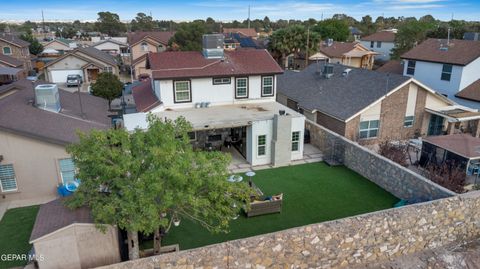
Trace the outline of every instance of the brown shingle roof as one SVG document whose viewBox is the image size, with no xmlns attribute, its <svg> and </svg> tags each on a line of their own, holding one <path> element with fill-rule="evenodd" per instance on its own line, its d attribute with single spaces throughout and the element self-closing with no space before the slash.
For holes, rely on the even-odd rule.
<svg viewBox="0 0 480 269">
<path fill-rule="evenodd" d="M 330 46 L 324 44 L 323 43 L 319 49 L 320 52 L 325 55 L 331 58 L 342 58 L 344 53 L 346 53 L 354 49 L 356 44 L 357 43 L 349 42 L 332 42 L 334 43 Z"/>
<path fill-rule="evenodd" d="M 32 83 L 25 79 L 0 87 L 0 93 L 4 87 L 10 90 L 17 89 L 17 91 L 0 99 L 0 130 L 12 132 L 53 143 L 62 145 L 77 142 L 78 138 L 76 131 L 88 132 L 93 129 L 108 129 L 111 125 L 111 120 L 108 116 L 108 102 L 101 98 L 89 95 L 85 93 L 81 93 L 81 99 L 85 118 L 81 117 L 79 98 L 78 93 L 71 93 L 67 91 L 59 89 L 60 101 L 62 110 L 58 113 L 43 110 L 34 106 L 29 102 L 34 99 L 34 92 Z M 36 85 L 46 83 L 37 82 Z"/>
<path fill-rule="evenodd" d="M 471 158 L 480 157 L 480 138 L 476 138 L 469 134 L 451 134 L 453 135 L 433 136 L 425 137 L 423 141 L 433 144 L 464 157 Z"/>
<path fill-rule="evenodd" d="M 480 57 L 480 41 L 463 40 L 453 39 L 449 42 L 448 50 L 441 50 L 440 47 L 447 47 L 447 39 L 435 39 L 431 38 L 426 40 L 401 56 L 401 58 L 422 61 L 444 63 L 459 65 L 466 65 Z"/>
<path fill-rule="evenodd" d="M 87 207 L 83 207 L 76 209 L 72 210 L 66 207 L 63 203 L 64 199 L 57 199 L 50 202 L 41 205 L 37 215 L 33 229 L 30 238 L 30 242 L 44 236 L 75 223 L 94 223 L 90 211 Z"/>
<path fill-rule="evenodd" d="M 457 97 L 474 101 L 480 102 L 480 79 L 477 80 L 466 87 L 455 95 Z"/>
<path fill-rule="evenodd" d="M 257 33 L 255 29 L 253 28 L 224 28 L 222 32 L 227 34 L 230 33 L 238 33 L 248 37 L 257 37 Z"/>
<path fill-rule="evenodd" d="M 2 65 L 6 65 L 10 67 L 21 67 L 23 64 L 23 62 L 15 58 L 8 56 L 9 55 L 0 54 L 0 66 Z"/>
<path fill-rule="evenodd" d="M 390 73 L 403 75 L 404 65 L 403 67 L 403 62 L 399 60 L 390 60 L 382 66 L 375 70 L 376 71 L 386 73 Z"/>
<path fill-rule="evenodd" d="M 29 42 L 25 41 L 14 35 L 5 33 L 1 33 L 3 34 L 0 34 L 0 40 L 14 45 L 18 47 L 27 47 L 31 44 Z"/>
<path fill-rule="evenodd" d="M 137 43 L 147 37 L 147 36 L 165 45 L 167 45 L 169 41 L 173 36 L 176 32 L 162 32 L 158 31 L 142 32 L 138 31 L 140 32 L 136 32 L 128 33 L 127 39 L 129 45 L 133 45 L 133 44 Z"/>
<path fill-rule="evenodd" d="M 254 75 L 269 74 L 279 74 L 284 72 L 267 51 L 258 49 L 254 50 L 246 49 L 238 49 L 234 51 L 225 51 L 224 60 L 216 59 L 206 59 L 201 52 L 193 51 L 186 52 L 182 51 L 155 53 L 149 53 L 147 60 L 147 65 L 152 71 L 152 78 L 157 79 L 188 78 L 199 77 L 226 76 Z"/>
<path fill-rule="evenodd" d="M 390 42 L 394 42 L 395 40 L 395 33 L 391 31 L 380 31 L 365 37 L 362 37 L 361 40 L 364 41 L 373 41 Z"/>
<path fill-rule="evenodd" d="M 151 80 L 149 78 L 148 80 L 141 82 L 142 83 L 132 88 L 132 92 L 137 111 L 140 112 L 147 112 L 161 103 L 153 92 Z"/>
</svg>

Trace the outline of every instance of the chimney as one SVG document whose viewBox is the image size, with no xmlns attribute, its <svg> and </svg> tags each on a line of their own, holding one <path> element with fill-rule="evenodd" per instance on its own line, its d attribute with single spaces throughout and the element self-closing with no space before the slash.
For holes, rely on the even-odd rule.
<svg viewBox="0 0 480 269">
<path fill-rule="evenodd" d="M 35 106 L 41 109 L 54 112 L 59 112 L 61 109 L 59 94 L 57 85 L 53 84 L 43 84 L 35 87 Z"/>
<path fill-rule="evenodd" d="M 205 58 L 210 59 L 223 59 L 224 57 L 224 35 L 222 34 L 205 34 L 207 35 L 203 35 L 203 50 L 202 52 Z"/>
</svg>

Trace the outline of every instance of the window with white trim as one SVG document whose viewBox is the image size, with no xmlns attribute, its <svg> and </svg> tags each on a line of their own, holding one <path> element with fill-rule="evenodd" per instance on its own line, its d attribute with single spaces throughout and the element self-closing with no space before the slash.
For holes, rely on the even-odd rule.
<svg viewBox="0 0 480 269">
<path fill-rule="evenodd" d="M 213 83 L 214 85 L 229 84 L 231 83 L 231 78 L 229 77 L 222 77 L 218 78 L 213 78 Z"/>
<path fill-rule="evenodd" d="M 442 80 L 446 81 L 450 81 L 453 67 L 451 64 L 443 64 L 442 68 L 441 79 Z"/>
<path fill-rule="evenodd" d="M 415 116 L 406 116 L 404 120 L 404 127 L 412 127 L 414 123 Z"/>
<path fill-rule="evenodd" d="M 266 135 L 259 135 L 257 138 L 257 155 L 260 156 L 265 156 L 266 154 Z"/>
<path fill-rule="evenodd" d="M 191 92 L 190 81 L 175 81 L 174 84 L 174 95 L 175 102 L 190 102 L 191 100 Z"/>
<path fill-rule="evenodd" d="M 272 76 L 264 76 L 266 77 L 262 77 L 262 96 L 273 96 L 274 93 L 273 86 L 274 77 Z"/>
<path fill-rule="evenodd" d="M 238 78 L 236 79 L 235 96 L 237 98 L 247 98 L 248 96 L 248 78 Z"/>
<path fill-rule="evenodd" d="M 409 75 L 414 75 L 415 71 L 416 61 L 408 60 L 407 67 L 407 72 L 405 72 Z"/>
<path fill-rule="evenodd" d="M 108 73 L 112 73 L 113 72 L 113 68 L 111 66 L 107 66 L 103 68 L 103 71 Z"/>
<path fill-rule="evenodd" d="M 1 191 L 3 192 L 16 191 L 17 189 L 17 183 L 14 170 L 13 164 L 3 164 L 5 165 L 0 165 L 0 183 Z"/>
<path fill-rule="evenodd" d="M 299 149 L 300 133 L 299 131 L 294 131 L 296 132 L 292 132 L 292 149 L 290 150 L 294 151 L 298 151 Z"/>
<path fill-rule="evenodd" d="M 63 159 L 59 159 L 59 168 L 62 181 L 64 185 L 67 183 L 75 180 L 75 166 L 73 160 L 70 158 L 67 158 Z"/>
<path fill-rule="evenodd" d="M 360 139 L 368 138 L 372 138 L 377 137 L 379 128 L 379 120 L 372 120 L 368 121 L 364 121 L 360 122 L 359 135 Z"/>
<path fill-rule="evenodd" d="M 142 51 L 147 52 L 149 51 L 148 43 L 146 42 L 142 42 L 141 47 Z"/>
<path fill-rule="evenodd" d="M 11 49 L 10 47 L 3 47 L 3 54 L 6 55 L 11 55 L 12 54 Z"/>
<path fill-rule="evenodd" d="M 377 48 L 381 48 L 382 42 L 381 41 L 377 41 Z"/>
</svg>

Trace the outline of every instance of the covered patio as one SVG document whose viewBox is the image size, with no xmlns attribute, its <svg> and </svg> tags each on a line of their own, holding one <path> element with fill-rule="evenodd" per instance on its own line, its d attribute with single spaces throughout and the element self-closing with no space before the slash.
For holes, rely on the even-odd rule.
<svg viewBox="0 0 480 269">
<path fill-rule="evenodd" d="M 434 109 L 425 108 L 426 112 L 431 114 L 427 135 L 431 136 L 436 135 L 455 134 L 468 133 L 475 137 L 480 137 L 480 114 L 477 110 L 458 105 L 453 105 Z"/>
</svg>

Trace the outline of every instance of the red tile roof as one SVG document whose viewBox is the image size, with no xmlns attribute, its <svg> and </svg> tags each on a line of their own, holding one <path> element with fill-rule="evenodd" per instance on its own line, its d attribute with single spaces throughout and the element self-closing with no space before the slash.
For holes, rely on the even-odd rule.
<svg viewBox="0 0 480 269">
<path fill-rule="evenodd" d="M 403 75 L 404 65 L 403 67 L 403 62 L 399 60 L 390 60 L 382 66 L 375 70 L 376 71 L 386 73 L 390 73 Z"/>
<path fill-rule="evenodd" d="M 222 32 L 227 34 L 230 33 L 238 33 L 248 37 L 257 37 L 257 33 L 255 29 L 253 28 L 224 28 Z"/>
<path fill-rule="evenodd" d="M 401 56 L 401 58 L 422 61 L 444 63 L 459 65 L 466 65 L 480 57 L 480 41 L 462 40 L 454 39 L 450 40 L 447 50 L 441 50 L 440 47 L 447 47 L 447 39 L 435 39 L 431 38 L 426 40 Z"/>
<path fill-rule="evenodd" d="M 17 59 L 7 55 L 1 54 L 0 55 L 0 66 L 5 65 L 11 67 L 21 67 L 23 64 L 23 62 Z"/>
<path fill-rule="evenodd" d="M 148 32 L 136 32 L 128 33 L 128 38 L 127 36 L 128 44 L 131 45 L 137 43 L 147 37 L 149 37 L 154 40 L 165 45 L 167 45 L 170 39 L 176 33 L 174 32 L 167 32 L 155 31 L 152 31 Z"/>
<path fill-rule="evenodd" d="M 424 137 L 424 141 L 430 143 L 454 153 L 467 158 L 473 158 L 480 157 L 480 138 L 474 137 L 469 134 L 451 134 L 453 135 L 433 136 Z"/>
<path fill-rule="evenodd" d="M 148 80 L 141 82 L 142 83 L 132 88 L 132 92 L 137 111 L 138 112 L 147 112 L 161 103 L 156 96 L 153 91 L 151 81 L 149 78 Z"/>
<path fill-rule="evenodd" d="M 342 58 L 344 53 L 346 53 L 354 49 L 356 44 L 357 43 L 349 42 L 332 42 L 334 43 L 330 46 L 325 45 L 327 44 L 322 44 L 319 50 L 321 53 L 331 58 Z"/>
<path fill-rule="evenodd" d="M 14 35 L 5 33 L 1 33 L 0 36 L 0 40 L 14 45 L 18 47 L 27 47 L 31 44 L 29 42 L 25 41 Z"/>
<path fill-rule="evenodd" d="M 364 41 L 373 41 L 390 42 L 394 42 L 395 40 L 395 33 L 391 31 L 380 31 L 365 37 L 362 37 L 361 40 Z"/>
<path fill-rule="evenodd" d="M 216 59 L 206 59 L 201 52 L 193 51 L 184 52 L 180 51 L 156 53 L 149 53 L 147 60 L 147 65 L 152 71 L 152 78 L 157 79 L 190 78 L 197 77 L 230 76 L 273 74 L 279 74 L 284 72 L 281 68 L 266 50 L 238 49 L 234 51 L 225 51 L 224 60 Z"/>
<path fill-rule="evenodd" d="M 457 97 L 474 101 L 480 102 L 480 79 L 477 80 L 466 87 L 455 95 Z"/>
</svg>

